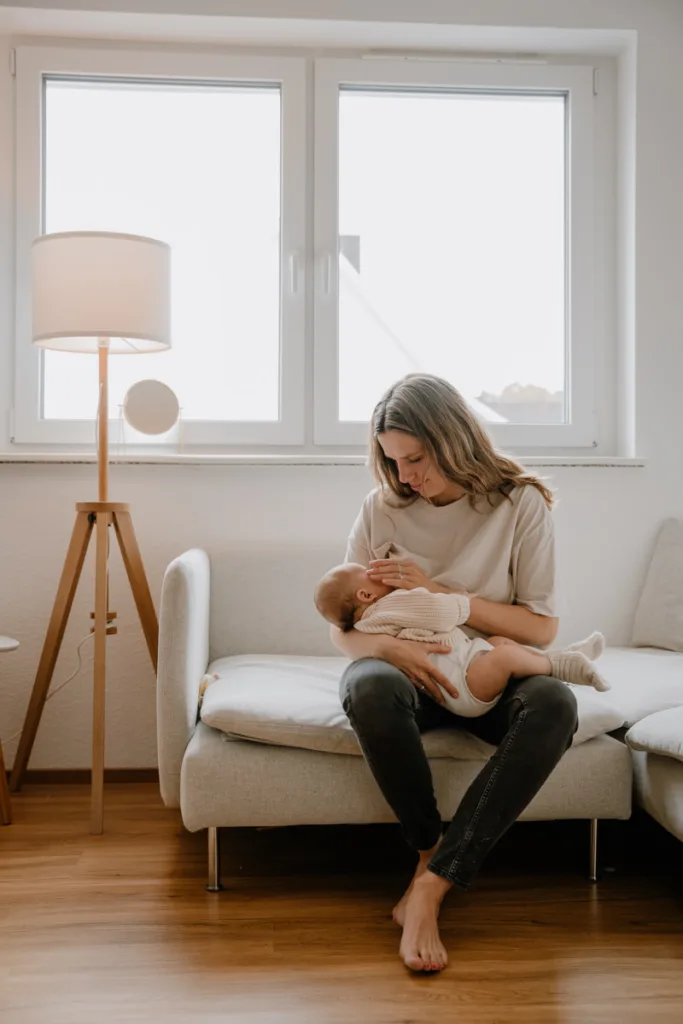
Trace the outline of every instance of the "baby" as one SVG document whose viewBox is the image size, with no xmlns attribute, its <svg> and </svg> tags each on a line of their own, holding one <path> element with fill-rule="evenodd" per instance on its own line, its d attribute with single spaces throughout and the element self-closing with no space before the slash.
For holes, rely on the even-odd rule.
<svg viewBox="0 0 683 1024">
<path fill-rule="evenodd" d="M 362 564 L 348 563 L 333 568 L 320 581 L 315 592 L 316 607 L 323 617 L 345 632 L 354 628 L 363 632 L 388 634 L 399 638 L 451 646 L 451 654 L 434 656 L 436 665 L 453 684 L 460 695 L 455 699 L 440 687 L 445 706 L 454 713 L 466 717 L 478 717 L 485 714 L 497 703 L 510 680 L 535 675 L 549 675 L 569 683 L 592 686 L 598 690 L 608 690 L 609 686 L 587 657 L 597 658 L 604 648 L 604 637 L 598 633 L 564 650 L 544 652 L 523 646 L 503 637 L 470 638 L 458 627 L 466 622 L 470 613 L 469 598 L 463 594 L 435 594 L 422 587 L 409 590 L 395 589 L 371 579 Z"/>
</svg>

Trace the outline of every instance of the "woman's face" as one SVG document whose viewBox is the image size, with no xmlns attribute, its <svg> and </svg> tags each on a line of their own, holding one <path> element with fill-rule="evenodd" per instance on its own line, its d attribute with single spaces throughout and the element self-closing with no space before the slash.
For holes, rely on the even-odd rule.
<svg viewBox="0 0 683 1024">
<path fill-rule="evenodd" d="M 457 500 L 464 493 L 461 488 L 447 480 L 428 456 L 421 441 L 409 434 L 399 431 L 391 430 L 378 435 L 378 440 L 387 458 L 395 462 L 400 481 L 410 486 L 414 491 L 427 500 L 441 499 L 443 501 Z"/>
</svg>

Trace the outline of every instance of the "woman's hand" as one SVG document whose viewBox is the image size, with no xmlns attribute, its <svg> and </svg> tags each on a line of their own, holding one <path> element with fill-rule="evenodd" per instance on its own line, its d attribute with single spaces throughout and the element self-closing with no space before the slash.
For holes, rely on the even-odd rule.
<svg viewBox="0 0 683 1024">
<path fill-rule="evenodd" d="M 380 582 L 398 589 L 411 590 L 417 588 L 424 588 L 437 593 L 442 589 L 431 580 L 413 561 L 401 559 L 382 559 L 380 560 L 371 560 L 368 572 L 369 577 L 376 581 Z"/>
<path fill-rule="evenodd" d="M 439 685 L 454 698 L 459 697 L 459 692 L 442 672 L 438 670 L 430 658 L 430 654 L 448 654 L 451 649 L 444 645 L 399 639 L 392 637 L 383 637 L 377 656 L 393 665 L 406 674 L 417 689 L 428 694 L 439 704 L 444 704 L 443 695 L 439 689 Z"/>
</svg>

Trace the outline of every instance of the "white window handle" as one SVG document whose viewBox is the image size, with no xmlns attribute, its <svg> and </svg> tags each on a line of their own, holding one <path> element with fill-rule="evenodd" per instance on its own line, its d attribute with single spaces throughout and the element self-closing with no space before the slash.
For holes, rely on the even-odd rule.
<svg viewBox="0 0 683 1024">
<path fill-rule="evenodd" d="M 321 273 L 322 293 L 324 297 L 328 297 L 331 295 L 332 273 L 332 254 L 328 251 L 323 254 L 321 260 Z"/>
<path fill-rule="evenodd" d="M 299 291 L 299 254 L 295 250 L 289 253 L 288 261 L 289 271 L 289 283 L 290 293 L 293 295 L 297 295 Z"/>
</svg>

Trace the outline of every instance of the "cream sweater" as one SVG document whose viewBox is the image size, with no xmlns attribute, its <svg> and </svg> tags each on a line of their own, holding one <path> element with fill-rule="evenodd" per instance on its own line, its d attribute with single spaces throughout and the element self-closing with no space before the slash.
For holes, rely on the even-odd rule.
<svg viewBox="0 0 683 1024">
<path fill-rule="evenodd" d="M 355 628 L 363 632 L 388 634 L 398 638 L 454 646 L 469 638 L 457 627 L 467 621 L 470 613 L 469 599 L 463 594 L 452 594 L 432 593 L 425 588 L 416 588 L 412 590 L 395 590 L 368 607 L 359 621 L 355 623 Z"/>
</svg>

